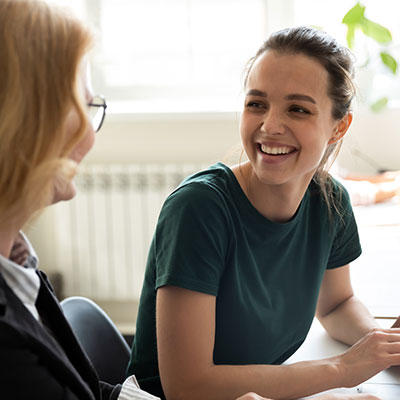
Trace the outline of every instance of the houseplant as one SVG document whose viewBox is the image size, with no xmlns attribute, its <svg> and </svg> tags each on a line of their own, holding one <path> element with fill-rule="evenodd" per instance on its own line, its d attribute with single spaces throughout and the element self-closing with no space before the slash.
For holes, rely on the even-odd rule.
<svg viewBox="0 0 400 400">
<path fill-rule="evenodd" d="M 380 61 L 391 74 L 396 75 L 398 71 L 398 63 L 394 57 L 390 54 L 389 48 L 392 43 L 392 36 L 389 29 L 377 23 L 372 21 L 365 16 L 365 9 L 367 8 L 358 1 L 344 16 L 342 22 L 347 28 L 347 33 L 346 37 L 349 48 L 356 51 L 358 55 L 363 54 L 363 61 L 358 70 L 364 70 L 371 71 L 371 65 L 374 58 L 379 58 Z M 385 96 L 375 100 L 370 105 L 373 111 L 378 111 L 386 107 L 389 98 Z M 371 72 L 369 78 L 365 80 L 372 84 L 372 74 Z M 375 43 L 374 46 L 371 42 Z M 366 100 L 369 101 L 368 97 Z"/>
</svg>

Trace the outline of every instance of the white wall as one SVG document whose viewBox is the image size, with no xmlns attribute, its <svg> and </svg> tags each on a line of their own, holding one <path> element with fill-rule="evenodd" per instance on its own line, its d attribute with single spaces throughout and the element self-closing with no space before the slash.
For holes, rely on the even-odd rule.
<svg viewBox="0 0 400 400">
<path fill-rule="evenodd" d="M 353 172 L 368 172 L 372 173 L 377 172 L 368 163 L 355 155 L 353 149 L 357 149 L 371 158 L 377 164 L 386 169 L 400 170 L 400 108 L 388 108 L 378 113 L 374 113 L 364 107 L 354 110 L 354 121 L 346 138 L 339 159 L 340 164 L 347 169 Z"/>
<path fill-rule="evenodd" d="M 116 162 L 123 163 L 137 162 L 150 163 L 175 162 L 214 162 L 222 159 L 232 146 L 239 143 L 238 127 L 239 115 L 232 113 L 200 114 L 167 114 L 145 115 L 112 115 L 108 116 L 103 128 L 98 134 L 95 147 L 86 159 L 86 163 L 112 163 Z"/>
</svg>

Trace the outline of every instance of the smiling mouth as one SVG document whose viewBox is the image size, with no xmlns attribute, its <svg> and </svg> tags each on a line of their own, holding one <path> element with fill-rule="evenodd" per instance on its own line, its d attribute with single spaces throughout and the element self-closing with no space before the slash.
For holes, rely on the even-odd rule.
<svg viewBox="0 0 400 400">
<path fill-rule="evenodd" d="M 286 146 L 278 146 L 280 147 L 274 146 L 269 146 L 261 144 L 259 146 L 262 153 L 269 155 L 275 156 L 286 155 L 295 152 L 296 150 L 295 148 Z"/>
</svg>

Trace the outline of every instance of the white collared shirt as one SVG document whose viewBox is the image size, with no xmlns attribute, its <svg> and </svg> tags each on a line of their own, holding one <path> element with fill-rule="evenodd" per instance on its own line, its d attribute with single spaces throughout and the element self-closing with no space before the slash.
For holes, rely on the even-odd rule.
<svg viewBox="0 0 400 400">
<path fill-rule="evenodd" d="M 29 241 L 23 233 L 19 232 L 20 237 L 26 244 L 27 249 L 29 253 L 28 257 L 23 267 L 0 254 L 0 270 L 7 284 L 28 310 L 29 310 L 36 320 L 40 321 L 39 315 L 35 305 L 38 295 L 40 287 L 40 279 L 36 272 L 38 264 L 38 259 L 34 250 Z"/>
</svg>

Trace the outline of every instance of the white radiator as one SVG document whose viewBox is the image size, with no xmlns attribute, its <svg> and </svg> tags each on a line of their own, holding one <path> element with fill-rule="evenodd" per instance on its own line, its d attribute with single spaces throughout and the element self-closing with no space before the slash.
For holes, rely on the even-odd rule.
<svg viewBox="0 0 400 400">
<path fill-rule="evenodd" d="M 94 165 L 81 168 L 76 180 L 79 194 L 72 201 L 60 203 L 53 207 L 54 233 L 56 268 L 63 276 L 63 292 L 65 296 L 80 295 L 100 300 L 137 300 L 140 295 L 148 251 L 160 209 L 167 195 L 188 175 L 205 167 L 198 165 Z"/>
</svg>

